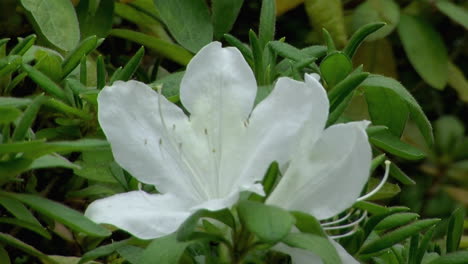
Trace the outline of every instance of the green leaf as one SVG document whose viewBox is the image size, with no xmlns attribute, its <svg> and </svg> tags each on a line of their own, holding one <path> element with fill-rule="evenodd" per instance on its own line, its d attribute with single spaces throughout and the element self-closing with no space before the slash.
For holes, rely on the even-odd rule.
<svg viewBox="0 0 468 264">
<path fill-rule="evenodd" d="M 287 43 L 280 41 L 271 41 L 269 44 L 270 48 L 274 50 L 277 54 L 285 58 L 287 58 L 296 61 L 300 61 L 304 59 L 304 55 L 300 50 L 293 46 Z"/>
<path fill-rule="evenodd" d="M 131 78 L 138 68 L 142 60 L 145 53 L 144 47 L 141 47 L 122 69 L 119 73 L 115 80 L 118 80 L 127 81 Z"/>
<path fill-rule="evenodd" d="M 41 226 L 39 222 L 27 208 L 20 202 L 14 199 L 7 197 L 1 197 L 0 195 L 0 204 L 6 209 L 14 216 L 19 219 L 36 225 Z"/>
<path fill-rule="evenodd" d="M 87 55 L 97 47 L 98 43 L 97 37 L 95 36 L 90 36 L 79 43 L 79 44 L 74 50 L 69 53 L 62 63 L 62 79 L 69 75 L 80 63 L 82 58 Z"/>
<path fill-rule="evenodd" d="M 343 51 L 349 58 L 353 57 L 356 51 L 363 41 L 371 34 L 375 32 L 381 28 L 386 24 L 378 21 L 377 23 L 373 23 L 363 26 L 356 31 L 352 36 Z"/>
<path fill-rule="evenodd" d="M 435 142 L 435 150 L 441 155 L 453 154 L 453 152 L 461 142 L 463 139 L 465 132 L 464 124 L 457 118 L 453 116 L 443 116 L 434 122 Z"/>
<path fill-rule="evenodd" d="M 31 159 L 23 158 L 14 158 L 14 159 L 6 161 L 0 161 L 0 186 L 10 181 L 14 177 L 16 176 L 27 169 L 30 165 L 32 161 Z M 0 144 L 1 147 L 3 145 L 1 144 Z"/>
<path fill-rule="evenodd" d="M 358 6 L 354 11 L 352 18 L 352 25 L 353 31 L 357 30 L 361 27 L 367 24 L 374 22 L 384 22 L 387 24 L 376 32 L 373 33 L 367 37 L 367 41 L 372 41 L 383 38 L 393 32 L 397 25 L 399 21 L 400 16 L 400 12 L 398 4 L 393 0 L 367 0 Z"/>
<path fill-rule="evenodd" d="M 458 66 L 451 62 L 449 62 L 448 69 L 448 84 L 454 89 L 455 89 L 458 94 L 459 99 L 467 103 L 468 103 L 468 82 L 460 68 L 458 68 Z"/>
<path fill-rule="evenodd" d="M 21 0 L 22 5 L 30 14 L 39 30 L 49 42 L 63 50 L 68 51 L 74 48 L 78 43 L 80 38 L 80 34 L 78 20 L 73 6 L 71 1 L 53 0 L 44 1 L 39 3 L 35 0 Z"/>
<path fill-rule="evenodd" d="M 7 264 L 11 264 L 10 258 L 8 253 L 3 246 L 0 246 L 0 263 Z"/>
<path fill-rule="evenodd" d="M 153 0 L 159 12 L 162 19 L 177 42 L 190 51 L 195 53 L 208 43 L 212 41 L 213 35 L 213 28 L 210 15 L 208 8 L 203 0 Z"/>
<path fill-rule="evenodd" d="M 68 101 L 67 97 L 63 89 L 46 75 L 34 68 L 29 65 L 23 63 L 22 67 L 23 71 L 27 73 L 30 78 L 45 91 L 50 94 L 59 99 L 64 101 Z"/>
<path fill-rule="evenodd" d="M 192 54 L 180 46 L 175 44 L 173 44 L 161 39 L 135 31 L 123 29 L 114 29 L 110 31 L 110 35 L 118 37 L 127 39 L 145 46 L 159 53 L 169 59 L 182 65 L 187 65 L 190 60 L 193 56 Z"/>
<path fill-rule="evenodd" d="M 342 0 L 305 0 L 304 2 L 306 11 L 309 18 L 311 24 L 319 33 L 322 28 L 324 28 L 331 34 L 334 39 L 335 44 L 340 48 L 345 46 L 347 39 L 343 11 Z"/>
<path fill-rule="evenodd" d="M 30 222 L 14 218 L 2 217 L 0 217 L 0 224 L 8 224 L 23 228 L 28 229 L 45 238 L 46 239 L 50 240 L 52 237 L 49 232 L 39 224 L 34 224 Z"/>
<path fill-rule="evenodd" d="M 166 236 L 155 239 L 150 243 L 143 253 L 140 264 L 153 264 L 157 260 L 158 264 L 172 264 L 179 263 L 179 261 L 186 248 L 190 244 L 187 242 L 179 242 L 176 238 L 176 234 L 173 234 Z"/>
<path fill-rule="evenodd" d="M 13 133 L 12 138 L 13 141 L 19 141 L 24 139 L 26 135 L 28 130 L 32 125 L 41 106 L 45 100 L 45 96 L 40 95 L 36 97 L 35 97 L 31 103 L 24 112 L 17 125 Z"/>
<path fill-rule="evenodd" d="M 1 59 L 0 60 L 0 65 L 2 65 L 0 68 L 0 77 L 8 75 L 16 71 L 21 65 L 23 60 L 21 56 L 17 55 L 12 55 L 5 58 Z"/>
<path fill-rule="evenodd" d="M 387 182 L 379 189 L 379 191 L 367 199 L 368 200 L 370 201 L 375 200 L 379 200 L 391 198 L 400 193 L 401 189 L 400 188 L 397 184 L 394 184 Z M 380 182 L 380 179 L 374 178 L 369 178 L 368 183 L 367 191 L 369 192 L 375 188 Z"/>
<path fill-rule="evenodd" d="M 390 215 L 385 218 L 376 225 L 374 229 L 375 230 L 377 231 L 388 230 L 405 225 L 412 221 L 417 219 L 419 216 L 418 214 L 409 212 L 404 212 L 402 213 L 398 213 Z"/>
<path fill-rule="evenodd" d="M 0 97 L 0 107 L 21 107 L 29 105 L 31 103 L 31 99 L 25 98 L 7 97 Z"/>
<path fill-rule="evenodd" d="M 212 20 L 214 35 L 215 39 L 219 39 L 223 37 L 224 34 L 229 32 L 232 28 L 236 20 L 240 10 L 243 4 L 244 0 L 212 0 Z"/>
<path fill-rule="evenodd" d="M 111 232 L 104 228 L 96 224 L 78 212 L 61 204 L 35 195 L 12 193 L 1 191 L 0 195 L 15 199 L 29 206 L 36 211 L 60 222 L 76 231 L 82 232 L 90 236 L 103 237 L 110 236 Z"/>
<path fill-rule="evenodd" d="M 433 144 L 433 139 L 432 128 L 431 124 L 425 115 L 421 108 L 417 102 L 409 92 L 397 81 L 393 79 L 378 75 L 370 75 L 361 85 L 365 91 L 368 87 L 380 87 L 386 89 L 391 90 L 400 96 L 407 104 L 410 112 L 410 116 L 415 122 L 425 139 L 429 146 Z"/>
<path fill-rule="evenodd" d="M 408 58 L 412 65 L 421 77 L 431 86 L 438 89 L 443 89 L 447 83 L 448 75 L 448 57 L 446 48 L 442 39 L 438 32 L 434 30 L 432 26 L 423 19 L 407 15 L 401 15 L 400 22 L 398 26 L 398 31 L 405 51 Z"/>
<path fill-rule="evenodd" d="M 416 182 L 403 172 L 396 164 L 392 162 L 390 165 L 390 175 L 401 183 L 405 185 L 412 185 L 416 184 Z"/>
<path fill-rule="evenodd" d="M 187 241 L 196 238 L 199 234 L 196 229 L 201 218 L 210 218 L 215 219 L 221 222 L 234 229 L 235 227 L 235 222 L 233 217 L 229 209 L 225 209 L 217 211 L 211 211 L 204 209 L 202 209 L 197 211 L 184 221 L 180 226 L 177 232 L 177 240 L 182 241 Z"/>
<path fill-rule="evenodd" d="M 14 47 L 12 49 L 9 54 L 10 55 L 24 55 L 34 44 L 36 40 L 37 36 L 34 34 L 32 34 L 23 39 Z"/>
<path fill-rule="evenodd" d="M 88 261 L 96 259 L 100 257 L 106 256 L 111 254 L 115 252 L 118 249 L 128 244 L 130 240 L 131 239 L 126 239 L 128 240 L 124 240 L 116 242 L 112 242 L 109 244 L 98 247 L 92 250 L 87 252 L 83 255 L 78 263 L 78 264 L 82 264 Z"/>
<path fill-rule="evenodd" d="M 140 247 L 130 245 L 126 245 L 122 247 L 120 247 L 116 250 L 119 254 L 121 256 L 127 261 L 131 264 L 138 264 L 142 263 L 140 261 L 144 249 Z"/>
<path fill-rule="evenodd" d="M 421 240 L 419 244 L 420 244 L 418 250 L 414 259 L 414 264 L 417 264 L 422 263 L 423 258 L 427 250 L 432 238 L 434 231 L 436 227 L 431 227 L 424 235 Z"/>
<path fill-rule="evenodd" d="M 76 10 L 80 26 L 81 36 L 83 39 L 89 36 L 95 35 L 101 38 L 106 37 L 109 31 L 111 30 L 114 16 L 114 0 L 102 0 L 98 1 L 93 0 L 81 0 L 76 8 Z M 98 2 L 98 8 L 92 6 L 95 5 L 97 1 Z"/>
<path fill-rule="evenodd" d="M 446 255 L 440 257 L 434 260 L 429 262 L 428 264 L 466 264 L 468 260 L 468 251 L 464 250 L 465 251 L 461 251 L 450 253 Z"/>
<path fill-rule="evenodd" d="M 55 154 L 50 154 L 52 155 L 45 155 L 38 158 L 33 161 L 30 166 L 29 169 L 33 169 L 54 168 L 59 167 L 64 168 L 75 169 L 79 168 L 79 166 L 72 163 L 70 161 L 63 157 L 59 155 Z"/>
<path fill-rule="evenodd" d="M 349 74 L 346 78 L 338 83 L 333 89 L 329 91 L 328 95 L 330 102 L 330 113 L 337 109 L 340 104 L 345 101 L 348 96 L 370 75 L 367 73 L 359 72 L 359 69 L 356 69 L 353 73 Z"/>
<path fill-rule="evenodd" d="M 284 238 L 290 231 L 294 222 L 294 217 L 288 212 L 278 207 L 266 205 L 256 202 L 248 201 L 246 200 L 239 203 L 237 208 L 240 220 L 245 227 L 251 232 L 257 235 L 260 240 L 267 243 L 274 243 Z"/>
<path fill-rule="evenodd" d="M 259 36 L 259 40 L 262 47 L 265 47 L 268 42 L 274 40 L 275 31 L 276 15 L 276 7 L 275 0 L 262 0 L 262 3 L 260 15 Z"/>
<path fill-rule="evenodd" d="M 323 230 L 320 223 L 316 218 L 309 214 L 303 212 L 297 211 L 291 211 L 293 212 L 289 212 L 295 217 L 295 225 L 301 232 L 306 233 L 307 233 L 327 238 L 326 234 Z"/>
<path fill-rule="evenodd" d="M 335 248 L 328 239 L 323 237 L 311 234 L 299 233 L 290 233 L 281 241 L 291 247 L 304 249 L 313 253 L 319 256 L 322 260 L 324 264 L 338 264 L 342 263 L 340 258 Z"/>
<path fill-rule="evenodd" d="M 409 110 L 405 101 L 397 94 L 393 91 L 379 87 L 367 87 L 365 90 L 365 96 L 368 107 L 368 109 L 371 119 L 373 125 L 382 125 L 388 127 L 390 132 L 395 136 L 400 137 L 405 127 L 407 120 L 409 117 Z"/>
<path fill-rule="evenodd" d="M 329 88 L 333 87 L 337 84 L 343 80 L 350 74 L 353 69 L 353 66 L 348 56 L 341 52 L 336 52 L 331 54 L 324 58 L 320 65 L 321 77 L 325 80 L 329 87 Z"/>
<path fill-rule="evenodd" d="M 8 124 L 14 122 L 22 113 L 21 111 L 16 108 L 12 107 L 0 107 L 0 124 Z"/>
<path fill-rule="evenodd" d="M 421 231 L 430 227 L 434 225 L 440 221 L 439 219 L 427 219 L 423 220 L 417 221 L 397 229 L 386 234 L 379 238 L 377 238 L 366 244 L 362 247 L 360 253 L 363 254 L 368 254 L 376 252 L 390 247 L 397 243 L 402 241 Z"/>
<path fill-rule="evenodd" d="M 458 6 L 448 1 L 442 0 L 438 0 L 435 4 L 439 10 L 453 20 L 461 25 L 466 29 L 468 29 L 468 11 L 461 6 Z"/>
<path fill-rule="evenodd" d="M 464 225 L 463 227 L 465 214 L 463 209 L 461 208 L 457 208 L 452 214 L 449 220 L 447 231 L 446 247 L 447 253 L 448 253 L 456 251 L 459 247 L 462 235 L 463 235 L 464 229 Z"/>
<path fill-rule="evenodd" d="M 18 249 L 24 252 L 41 260 L 43 263 L 48 264 L 61 264 L 51 259 L 51 258 L 35 248 L 12 236 L 8 234 L 2 233 L 0 233 L 0 243 L 5 244 Z"/>
<path fill-rule="evenodd" d="M 370 136 L 369 140 L 373 145 L 386 151 L 387 152 L 402 158 L 410 160 L 417 160 L 421 159 L 425 157 L 425 153 L 417 148 L 402 141 L 397 137 L 392 134 L 387 130 L 385 130 L 376 133 Z"/>
</svg>

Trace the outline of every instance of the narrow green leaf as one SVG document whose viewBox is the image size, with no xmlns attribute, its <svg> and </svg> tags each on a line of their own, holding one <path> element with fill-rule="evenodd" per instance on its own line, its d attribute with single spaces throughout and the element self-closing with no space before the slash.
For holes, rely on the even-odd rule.
<svg viewBox="0 0 468 264">
<path fill-rule="evenodd" d="M 363 246 L 360 252 L 362 254 L 368 254 L 376 252 L 390 247 L 397 243 L 402 241 L 421 231 L 430 227 L 434 225 L 440 221 L 439 219 L 426 219 L 424 220 L 417 221 L 397 229 L 384 235 L 381 237 L 371 241 Z"/>
<path fill-rule="evenodd" d="M 249 64 L 252 62 L 253 62 L 253 57 L 252 50 L 246 45 L 240 41 L 240 40 L 233 36 L 229 34 L 224 34 L 224 39 L 231 45 L 237 48 L 242 54 Z"/>
<path fill-rule="evenodd" d="M 448 83 L 451 87 L 457 91 L 459 99 L 463 101 L 468 103 L 468 80 L 466 79 L 464 74 L 459 67 L 452 62 L 449 62 L 448 69 Z"/>
<path fill-rule="evenodd" d="M 325 57 L 320 64 L 320 68 L 321 76 L 326 82 L 330 88 L 335 86 L 349 75 L 353 69 L 352 63 L 348 57 L 344 53 L 340 52 L 334 52 Z"/>
<path fill-rule="evenodd" d="M 324 28 L 322 28 L 322 32 L 323 38 L 325 41 L 327 48 L 327 52 L 328 54 L 332 54 L 332 53 L 336 52 L 336 47 L 333 39 L 329 32 Z"/>
<path fill-rule="evenodd" d="M 144 47 L 141 47 L 122 69 L 119 73 L 118 77 L 114 79 L 117 80 L 127 81 L 131 78 L 138 68 L 138 67 L 142 60 L 145 53 Z"/>
<path fill-rule="evenodd" d="M 276 7 L 275 0 L 262 0 L 262 3 L 260 15 L 259 36 L 260 46 L 265 47 L 268 42 L 274 40 L 275 31 L 276 17 Z"/>
<path fill-rule="evenodd" d="M 458 6 L 448 1 L 441 0 L 443 1 L 436 1 L 435 4 L 439 10 L 453 20 L 461 25 L 466 29 L 468 29 L 468 11 L 461 6 Z"/>
<path fill-rule="evenodd" d="M 385 207 L 377 204 L 365 201 L 360 201 L 356 203 L 355 203 L 353 207 L 356 208 L 361 209 L 370 213 L 370 214 L 377 215 L 384 214 L 388 212 L 388 208 Z"/>
<path fill-rule="evenodd" d="M 123 29 L 114 29 L 110 31 L 110 35 L 118 37 L 127 39 L 145 46 L 159 53 L 169 59 L 182 65 L 187 65 L 190 60 L 193 56 L 190 52 L 178 45 L 170 43 L 164 40 L 160 39 L 135 31 Z"/>
<path fill-rule="evenodd" d="M 244 0 L 212 0 L 212 20 L 214 35 L 215 39 L 219 39 L 223 37 L 223 35 L 231 30 L 236 20 L 240 10 L 243 4 Z"/>
<path fill-rule="evenodd" d="M 0 97 L 0 107 L 23 107 L 28 105 L 31 103 L 31 99 L 25 98 L 7 97 Z"/>
<path fill-rule="evenodd" d="M 446 255 L 440 257 L 434 260 L 429 262 L 428 264 L 466 264 L 468 260 L 468 251 L 464 250 L 463 251 L 459 251 L 450 253 Z"/>
<path fill-rule="evenodd" d="M 0 107 L 0 124 L 8 124 L 14 122 L 22 113 L 21 111 L 16 108 L 10 107 Z"/>
<path fill-rule="evenodd" d="M 49 155 L 45 155 L 38 158 L 33 161 L 30 166 L 29 169 L 54 168 L 59 167 L 64 168 L 75 169 L 79 168 L 79 166 L 72 163 L 65 158 L 59 155 L 55 154 L 56 155 L 53 154 Z"/>
<path fill-rule="evenodd" d="M 378 166 L 382 164 L 385 160 L 386 159 L 386 155 L 384 154 L 380 154 L 372 160 L 371 165 L 370 174 L 372 174 Z"/>
<path fill-rule="evenodd" d="M 273 41 L 269 43 L 269 44 L 271 48 L 272 49 L 279 55 L 285 58 L 287 58 L 295 61 L 299 61 L 303 59 L 304 59 L 304 55 L 300 50 L 293 46 L 289 44 L 282 41 Z"/>
<path fill-rule="evenodd" d="M 290 231 L 294 222 L 294 217 L 288 212 L 280 208 L 273 206 L 265 205 L 261 203 L 246 200 L 240 202 L 237 209 L 238 211 L 239 217 L 243 225 L 251 232 L 257 235 L 260 240 L 267 243 L 274 243 L 284 238 Z"/>
<path fill-rule="evenodd" d="M 7 224 L 27 229 L 34 232 L 39 235 L 49 240 L 52 238 L 51 234 L 44 228 L 40 225 L 38 224 L 34 224 L 28 221 L 25 221 L 20 219 L 4 217 L 0 217 L 0 224 Z"/>
<path fill-rule="evenodd" d="M 340 258 L 335 248 L 328 239 L 323 237 L 311 234 L 299 233 L 290 233 L 281 241 L 291 247 L 304 249 L 313 253 L 319 256 L 322 260 L 324 264 L 338 264 L 342 263 Z"/>
<path fill-rule="evenodd" d="M 0 246 L 0 263 L 7 264 L 11 264 L 10 258 L 8 253 L 4 247 L 2 246 Z"/>
<path fill-rule="evenodd" d="M 426 21 L 421 18 L 419 18 L 407 15 L 401 15 L 398 27 L 398 31 L 405 51 L 411 64 L 422 78 L 431 86 L 438 89 L 443 89 L 447 83 L 448 75 L 448 56 L 446 48 L 442 38 L 438 32 Z"/>
<path fill-rule="evenodd" d="M 76 231 L 82 232 L 90 236 L 103 237 L 110 236 L 111 232 L 104 228 L 96 224 L 78 212 L 59 203 L 34 195 L 14 193 L 1 191 L 0 195 L 16 199 L 26 204 L 36 211 L 60 222 Z"/>
<path fill-rule="evenodd" d="M 375 230 L 380 231 L 384 230 L 388 230 L 401 226 L 405 225 L 412 221 L 417 219 L 419 216 L 418 214 L 409 212 L 402 212 L 404 213 L 399 213 L 393 214 L 388 216 L 378 223 L 374 229 Z"/>
<path fill-rule="evenodd" d="M 253 30 L 249 30 L 249 38 L 250 44 L 252 48 L 253 59 L 254 67 L 254 71 L 256 79 L 259 85 L 263 85 L 264 75 L 263 54 L 263 48 L 260 43 L 260 41 L 257 36 Z"/>
<path fill-rule="evenodd" d="M 94 117 L 92 115 L 86 112 L 75 107 L 72 107 L 67 105 L 60 101 L 53 98 L 49 98 L 45 103 L 45 105 L 66 114 L 73 115 L 81 118 L 85 120 L 90 120 Z"/>
<path fill-rule="evenodd" d="M 417 102 L 409 92 L 397 81 L 393 79 L 378 75 L 370 75 L 361 85 L 364 89 L 364 90 L 368 87 L 379 87 L 391 90 L 400 96 L 408 105 L 410 112 L 410 116 L 415 122 L 425 139 L 429 146 L 433 144 L 433 139 L 432 128 L 431 124 Z"/>
<path fill-rule="evenodd" d="M 436 227 L 431 227 L 424 235 L 419 244 L 420 244 L 418 250 L 414 259 L 414 264 L 418 264 L 422 262 L 424 255 L 425 255 L 432 238 L 432 236 Z"/>
<path fill-rule="evenodd" d="M 381 28 L 386 24 L 378 21 L 377 23 L 373 23 L 363 26 L 356 31 L 352 36 L 343 51 L 349 58 L 352 58 L 358 48 L 364 40 L 367 37 Z"/>
<path fill-rule="evenodd" d="M 342 102 L 369 76 L 369 73 L 360 73 L 356 72 L 351 73 L 343 80 L 336 85 L 328 94 L 330 102 L 330 112 L 333 112 L 340 104 Z"/>
<path fill-rule="evenodd" d="M 99 55 L 97 59 L 96 66 L 97 74 L 96 72 L 97 80 L 97 89 L 100 90 L 105 86 L 106 82 L 106 71 L 103 57 L 101 56 L 103 55 Z"/>
<path fill-rule="evenodd" d="M 0 161 L 0 186 L 10 181 L 19 174 L 24 171 L 28 168 L 32 161 L 31 159 L 23 158 L 16 158 L 6 161 Z M 2 145 L 1 143 L 0 146 Z"/>
<path fill-rule="evenodd" d="M 26 64 L 23 64 L 22 67 L 23 71 L 27 73 L 30 78 L 45 91 L 50 94 L 64 101 L 68 101 L 67 97 L 65 94 L 64 90 L 47 76 L 38 70 Z"/>
<path fill-rule="evenodd" d="M 390 165 L 390 175 L 401 183 L 405 185 L 413 185 L 417 183 L 412 179 L 405 173 L 396 165 L 392 162 Z"/>
<path fill-rule="evenodd" d="M 211 23 L 211 16 L 204 0 L 153 0 L 156 6 L 162 19 L 177 42 L 190 51 L 195 53 L 208 43 L 212 41 L 213 35 L 213 27 Z"/>
<path fill-rule="evenodd" d="M 13 141 L 19 141 L 24 139 L 26 135 L 28 130 L 32 125 L 41 106 L 45 101 L 45 97 L 41 95 L 40 95 L 35 98 L 34 99 L 24 112 L 22 117 L 20 119 L 13 133 L 12 138 Z"/>
<path fill-rule="evenodd" d="M 70 52 L 62 63 L 62 79 L 69 75 L 79 64 L 84 55 L 85 56 L 86 56 L 97 47 L 98 43 L 97 37 L 95 36 L 90 36 L 79 43 L 79 44 L 74 50 Z"/>
<path fill-rule="evenodd" d="M 79 24 L 72 2 L 59 0 L 50 0 L 39 3 L 35 0 L 20 0 L 23 6 L 34 21 L 34 24 L 42 35 L 51 43 L 61 49 L 67 51 L 73 49 L 78 44 L 80 37 Z"/>
<path fill-rule="evenodd" d="M 0 77 L 3 76 L 10 74 L 16 71 L 21 65 L 23 60 L 21 56 L 17 55 L 11 55 L 7 57 L 0 60 L 2 63 L 3 61 L 5 62 L 0 68 Z"/>
<path fill-rule="evenodd" d="M 143 253 L 140 264 L 154 264 L 156 259 L 158 262 L 158 264 L 171 264 L 178 263 L 182 255 L 189 244 L 188 242 L 179 242 L 176 238 L 176 234 L 173 234 L 166 236 L 155 239 L 150 243 Z"/>
<path fill-rule="evenodd" d="M 25 38 L 20 41 L 19 42 L 15 47 L 13 47 L 9 54 L 10 55 L 19 55 L 21 56 L 25 54 L 34 44 L 37 38 L 38 37 L 34 34 L 32 34 Z"/>
<path fill-rule="evenodd" d="M 417 160 L 421 159 L 425 157 L 425 153 L 417 148 L 402 141 L 397 137 L 392 134 L 387 130 L 385 130 L 374 134 L 370 136 L 369 140 L 373 145 L 386 151 L 387 152 L 402 158 L 410 160 Z"/>
<path fill-rule="evenodd" d="M 48 256 L 30 245 L 29 245 L 22 241 L 8 234 L 2 233 L 0 233 L 0 242 L 18 249 L 26 253 L 39 259 L 44 263 L 51 264 L 60 264 L 52 259 Z"/>
<path fill-rule="evenodd" d="M 86 86 L 87 84 L 87 60 L 86 56 L 84 56 L 81 58 L 80 65 L 80 82 L 84 85 Z"/>
<path fill-rule="evenodd" d="M 92 250 L 87 252 L 83 255 L 78 263 L 79 264 L 83 264 L 89 261 L 112 254 L 113 253 L 118 249 L 128 244 L 130 240 L 131 239 L 127 239 L 125 240 L 120 241 L 116 242 L 113 242 L 109 244 L 98 247 Z"/>
<path fill-rule="evenodd" d="M 446 247 L 447 253 L 450 253 L 455 251 L 458 250 L 460 243 L 464 230 L 463 226 L 465 214 L 463 209 L 461 208 L 457 208 L 452 214 L 449 220 L 447 230 Z"/>
</svg>

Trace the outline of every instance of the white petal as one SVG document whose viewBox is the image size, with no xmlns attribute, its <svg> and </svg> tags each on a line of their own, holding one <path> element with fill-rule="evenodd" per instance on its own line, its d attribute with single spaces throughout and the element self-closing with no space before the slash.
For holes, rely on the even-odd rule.
<svg viewBox="0 0 468 264">
<path fill-rule="evenodd" d="M 85 215 L 95 222 L 100 223 L 110 224 L 128 232 L 137 237 L 143 239 L 151 239 L 163 236 L 174 232 L 186 218 L 190 215 L 189 209 L 192 205 L 171 194 L 160 195 L 158 194 L 148 194 L 142 191 L 135 191 L 114 195 L 103 199 L 97 200 L 90 204 L 85 213 Z"/>
<path fill-rule="evenodd" d="M 276 246 L 275 245 L 274 249 L 290 255 L 292 260 L 292 264 L 322 264 L 323 262 L 319 256 L 309 251 L 297 248 L 293 248 L 288 246 L 284 244 L 280 244 Z M 335 247 L 340 258 L 343 264 L 359 264 L 359 262 L 355 259 L 338 243 L 331 239 L 330 240 Z"/>
<path fill-rule="evenodd" d="M 293 145 L 297 144 L 298 136 L 306 121 L 315 123 L 317 128 L 316 135 L 320 134 L 325 125 L 328 111 L 328 100 L 322 85 L 309 82 L 300 82 L 287 78 L 280 78 L 277 82 L 274 89 L 266 99 L 256 106 L 250 117 L 245 138 L 242 145 L 237 145 L 231 152 L 228 159 L 224 159 L 223 173 L 230 176 L 225 178 L 224 187 L 225 191 L 235 185 L 246 184 L 253 179 L 261 180 L 271 162 L 276 161 L 282 166 L 290 159 Z"/>
<path fill-rule="evenodd" d="M 202 48 L 192 59 L 188 65 L 184 76 L 181 83 L 180 93 L 180 97 L 183 104 L 192 115 L 217 115 L 221 116 L 231 114 L 232 111 L 242 119 L 245 120 L 251 111 L 254 101 L 257 89 L 255 78 L 251 69 L 239 51 L 235 48 L 222 48 L 220 42 L 213 42 Z"/>
<path fill-rule="evenodd" d="M 294 156 L 290 166 L 284 176 L 267 201 L 267 203 L 276 205 L 289 210 L 298 210 L 310 213 L 319 219 L 325 219 L 335 215 L 348 208 L 355 202 L 368 178 L 371 161 L 371 150 L 365 130 L 368 121 L 334 125 L 326 129 L 320 139 L 313 145 L 301 146 L 304 150 L 300 151 L 301 155 Z"/>
<path fill-rule="evenodd" d="M 114 157 L 118 163 L 135 177 L 142 182 L 155 185 L 162 193 L 170 192 L 184 194 L 195 194 L 190 173 L 180 154 L 180 148 L 182 139 L 189 142 L 198 142 L 191 131 L 188 119 L 181 109 L 168 101 L 143 83 L 131 81 L 129 82 L 115 82 L 113 86 L 104 88 L 99 95 L 98 100 L 99 109 L 98 114 L 100 124 L 107 138 L 111 145 Z"/>
<path fill-rule="evenodd" d="M 180 95 L 182 103 L 190 113 L 191 126 L 198 136 L 200 144 L 204 147 L 192 151 L 190 163 L 198 167 L 197 178 L 204 183 L 208 199 L 225 199 L 234 189 L 237 193 L 237 186 L 230 186 L 229 190 L 220 191 L 225 176 L 222 166 L 223 161 L 229 162 L 231 158 L 229 154 L 237 149 L 243 143 L 241 139 L 246 130 L 244 123 L 252 109 L 257 88 L 255 79 L 252 71 L 238 50 L 234 48 L 222 48 L 220 42 L 213 42 L 199 51 L 189 64 L 181 83 Z M 230 166 L 229 171 L 234 167 Z"/>
</svg>

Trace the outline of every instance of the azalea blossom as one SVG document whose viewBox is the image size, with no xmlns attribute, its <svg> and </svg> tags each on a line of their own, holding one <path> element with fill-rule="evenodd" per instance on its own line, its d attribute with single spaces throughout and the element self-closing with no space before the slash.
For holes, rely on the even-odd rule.
<svg viewBox="0 0 468 264">
<path fill-rule="evenodd" d="M 237 202 L 240 192 L 246 190 L 263 195 L 263 188 L 259 183 L 272 160 L 285 167 L 291 156 L 293 146 L 297 144 L 298 135 L 305 124 L 309 124 L 312 134 L 321 135 L 327 117 L 328 105 L 322 86 L 312 78 L 307 78 L 304 83 L 287 78 L 279 78 L 271 94 L 253 109 L 257 88 L 253 72 L 238 50 L 234 48 L 222 48 L 220 42 L 213 42 L 199 51 L 188 65 L 180 86 L 181 103 L 190 115 L 186 115 L 183 110 L 146 85 L 137 81 L 117 82 L 101 91 L 98 98 L 98 116 L 100 124 L 111 146 L 115 160 L 142 183 L 154 185 L 160 193 L 150 194 L 140 190 L 119 194 L 93 202 L 84 213 L 95 222 L 111 224 L 143 239 L 151 239 L 173 233 L 187 217 L 196 210 L 203 208 L 213 210 L 228 208 Z M 282 186 L 288 184 L 287 178 L 272 198 L 282 196 Z M 309 120 L 320 124 L 317 128 Z M 327 152 L 324 157 L 330 157 Z"/>
<path fill-rule="evenodd" d="M 316 84 L 312 86 L 317 90 L 316 95 L 322 103 L 322 107 L 318 108 L 314 119 L 309 119 L 302 131 L 301 140 L 293 152 L 289 166 L 276 187 L 268 198 L 266 203 L 278 206 L 288 210 L 295 210 L 309 213 L 319 220 L 324 220 L 339 214 L 353 205 L 359 198 L 361 192 L 369 177 L 372 155 L 371 149 L 365 129 L 369 125 L 368 121 L 353 122 L 325 127 L 328 116 L 328 99 L 325 91 L 318 81 L 318 75 L 306 75 L 306 81 Z M 289 254 L 295 264 L 310 263 L 322 263 L 318 256 L 310 252 L 281 244 L 275 248 Z M 359 263 L 351 256 L 336 242 L 331 239 L 343 263 Z"/>
</svg>

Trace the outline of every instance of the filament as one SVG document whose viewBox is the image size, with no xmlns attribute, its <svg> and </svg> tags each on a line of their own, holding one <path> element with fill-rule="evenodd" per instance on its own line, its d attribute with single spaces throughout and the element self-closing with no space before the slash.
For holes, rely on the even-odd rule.
<svg viewBox="0 0 468 264">
<path fill-rule="evenodd" d="M 387 180 L 389 175 L 391 161 L 387 160 L 385 162 L 385 172 L 383 178 L 379 184 L 370 192 L 358 198 L 357 201 L 363 201 L 367 199 L 375 194 L 383 187 Z"/>
<path fill-rule="evenodd" d="M 367 215 L 367 214 L 366 210 L 361 216 L 361 217 L 354 221 L 350 223 L 343 225 L 333 226 L 329 227 L 325 227 L 322 229 L 327 230 L 334 230 L 345 229 L 351 227 L 360 225 L 358 224 L 363 221 Z"/>
<path fill-rule="evenodd" d="M 343 217 L 333 221 L 329 222 L 327 222 L 320 225 L 323 227 L 333 225 L 344 221 L 350 217 L 351 216 L 353 212 L 351 211 L 348 213 Z"/>
</svg>

